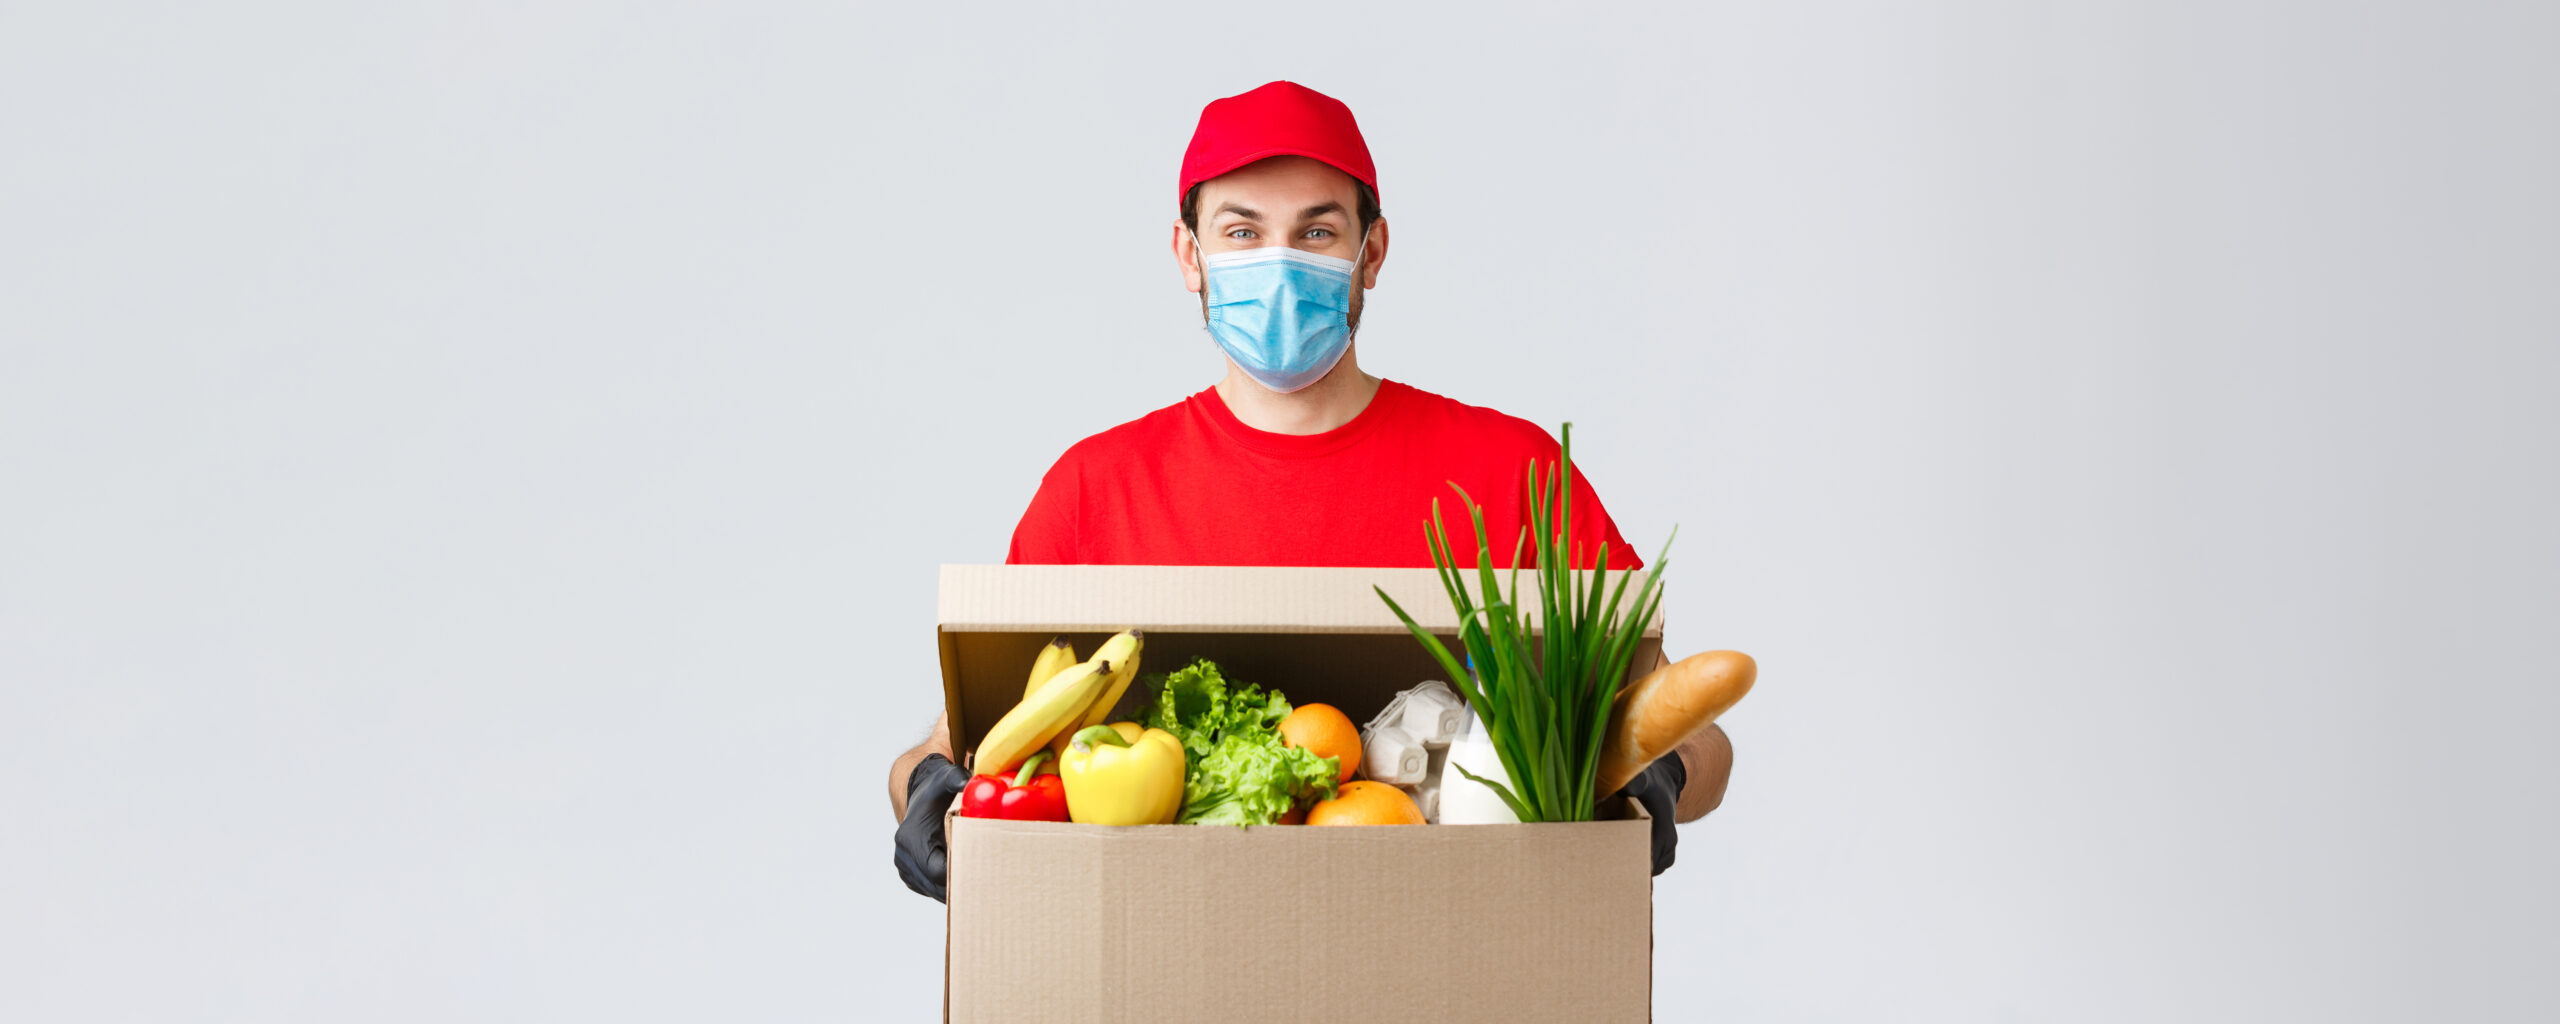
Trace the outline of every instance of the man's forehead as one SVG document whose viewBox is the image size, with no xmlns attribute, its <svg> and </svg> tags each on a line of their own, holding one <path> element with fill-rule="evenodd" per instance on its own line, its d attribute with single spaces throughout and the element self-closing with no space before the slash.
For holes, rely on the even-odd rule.
<svg viewBox="0 0 2560 1024">
<path fill-rule="evenodd" d="M 1291 156 L 1266 159 L 1201 183 L 1199 208 L 1208 215 L 1239 213 L 1259 219 L 1286 216 L 1306 218 L 1350 211 L 1356 198 L 1356 179 L 1329 165 L 1308 158 Z"/>
<path fill-rule="evenodd" d="M 1294 216 L 1298 220 L 1313 220 L 1329 216 L 1346 216 L 1351 212 L 1349 207 L 1337 200 L 1327 200 L 1292 211 L 1290 207 L 1282 205 L 1266 209 L 1247 205 L 1240 198 L 1220 201 L 1210 212 L 1212 217 L 1231 216 L 1248 220 L 1265 221 Z"/>
</svg>

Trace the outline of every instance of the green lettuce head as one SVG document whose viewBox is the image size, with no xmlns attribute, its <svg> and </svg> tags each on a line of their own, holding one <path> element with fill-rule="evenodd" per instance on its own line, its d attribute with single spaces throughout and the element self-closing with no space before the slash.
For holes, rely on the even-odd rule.
<svg viewBox="0 0 2560 1024">
<path fill-rule="evenodd" d="M 1182 741 L 1189 764 L 1181 823 L 1249 825 L 1273 823 L 1303 797 L 1330 798 L 1336 789 L 1338 760 L 1282 745 L 1277 728 L 1293 708 L 1280 693 L 1249 684 L 1231 685 L 1213 662 L 1203 659 L 1161 678 L 1144 724 L 1168 731 Z"/>
</svg>

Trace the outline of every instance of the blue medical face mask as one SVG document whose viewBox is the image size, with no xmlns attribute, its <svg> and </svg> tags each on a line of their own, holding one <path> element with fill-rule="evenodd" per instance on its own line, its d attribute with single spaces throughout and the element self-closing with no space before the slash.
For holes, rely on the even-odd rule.
<svg viewBox="0 0 2560 1024">
<path fill-rule="evenodd" d="M 1200 253 L 1196 236 L 1195 245 L 1204 277 L 1208 332 L 1246 374 L 1271 391 L 1289 393 L 1303 389 L 1327 375 L 1346 353 L 1352 338 L 1348 318 L 1357 263 L 1277 245 L 1216 254 Z M 1359 254 L 1365 256 L 1365 233 Z"/>
</svg>

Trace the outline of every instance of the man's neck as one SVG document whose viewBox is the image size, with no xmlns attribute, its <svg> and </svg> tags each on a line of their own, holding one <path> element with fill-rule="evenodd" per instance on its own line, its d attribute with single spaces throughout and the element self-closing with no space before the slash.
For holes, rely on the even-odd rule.
<svg viewBox="0 0 2560 1024">
<path fill-rule="evenodd" d="M 1381 380 L 1362 372 L 1349 352 L 1327 376 L 1303 389 L 1285 394 L 1274 392 L 1253 381 L 1230 361 L 1227 374 L 1215 386 L 1221 399 L 1240 422 L 1255 429 L 1277 434 L 1312 435 L 1339 428 L 1357 416 L 1377 394 Z"/>
</svg>

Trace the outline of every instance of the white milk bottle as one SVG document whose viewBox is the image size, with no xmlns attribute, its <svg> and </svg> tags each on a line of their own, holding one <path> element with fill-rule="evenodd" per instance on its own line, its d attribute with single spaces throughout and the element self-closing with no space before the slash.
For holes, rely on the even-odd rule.
<svg viewBox="0 0 2560 1024">
<path fill-rule="evenodd" d="M 1446 764 L 1438 779 L 1438 824 L 1516 824 L 1519 820 L 1499 793 L 1459 772 L 1460 767 L 1483 779 L 1498 781 L 1508 788 L 1512 784 L 1489 737 L 1470 708 L 1448 750 Z"/>
</svg>

